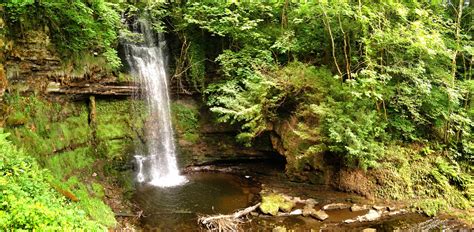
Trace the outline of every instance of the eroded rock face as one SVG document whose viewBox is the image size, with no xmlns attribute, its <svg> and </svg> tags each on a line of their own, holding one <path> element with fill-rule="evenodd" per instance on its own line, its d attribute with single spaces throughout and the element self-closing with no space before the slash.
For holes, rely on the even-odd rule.
<svg viewBox="0 0 474 232">
<path fill-rule="evenodd" d="M 318 136 L 314 136 L 311 141 L 307 141 L 300 137 L 296 132 L 299 121 L 298 117 L 291 116 L 289 119 L 273 124 L 272 128 L 271 138 L 272 146 L 277 152 L 285 157 L 287 162 L 286 169 L 287 174 L 295 180 L 309 182 L 317 184 L 328 184 L 330 180 L 329 177 L 331 174 L 332 167 L 325 161 L 324 153 L 308 153 L 308 147 L 318 142 Z"/>
<path fill-rule="evenodd" d="M 4 75 L 9 84 L 9 89 L 21 92 L 50 93 L 48 94 L 57 93 L 71 95 L 106 95 L 107 91 L 112 95 L 130 95 L 135 91 L 133 83 L 122 83 L 119 77 L 115 76 L 107 68 L 106 62 L 101 58 L 94 56 L 94 54 L 81 54 L 81 60 L 65 60 L 56 50 L 50 40 L 47 29 L 40 28 L 24 32 L 24 37 L 13 39 L 2 38 L 2 26 L 0 21 L 0 63 L 4 64 Z M 2 48 L 8 48 L 3 51 L 4 55 L 2 60 Z M 51 89 L 51 83 L 54 83 L 55 88 Z M 2 86 L 0 77 L 0 93 Z M 127 86 L 132 88 L 127 89 Z"/>
<path fill-rule="evenodd" d="M 43 30 L 38 30 L 36 31 L 28 31 L 24 37 L 15 41 L 8 41 L 12 44 L 11 49 L 8 53 L 6 59 L 6 72 L 7 78 L 12 86 L 16 86 L 19 90 L 26 91 L 32 91 L 41 89 L 46 87 L 49 78 L 54 78 L 56 72 L 60 70 L 61 66 L 61 62 L 58 54 L 51 49 L 51 43 L 48 35 Z"/>
<path fill-rule="evenodd" d="M 181 162 L 181 166 L 208 165 L 224 163 L 236 163 L 250 161 L 266 160 L 274 158 L 279 155 L 273 151 L 268 137 L 259 139 L 252 147 L 246 147 L 236 141 L 235 137 L 238 131 L 238 127 L 226 124 L 217 123 L 212 114 L 200 101 L 189 97 L 178 96 L 180 100 L 174 100 L 172 104 L 173 122 L 177 139 L 177 143 L 180 155 Z"/>
<path fill-rule="evenodd" d="M 1 101 L 8 83 L 7 81 L 3 63 L 4 63 L 4 47 L 6 46 L 5 31 L 5 24 L 2 18 L 0 16 L 0 101 Z M 3 11 L 3 9 L 0 5 L 0 15 L 2 15 Z"/>
</svg>

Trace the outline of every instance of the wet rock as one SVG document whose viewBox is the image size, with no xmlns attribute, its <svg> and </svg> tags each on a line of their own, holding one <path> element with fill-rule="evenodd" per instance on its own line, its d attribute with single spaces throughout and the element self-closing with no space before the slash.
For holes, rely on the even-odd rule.
<svg viewBox="0 0 474 232">
<path fill-rule="evenodd" d="M 283 195 L 275 193 L 271 193 L 266 195 L 262 195 L 262 203 L 260 206 L 260 210 L 264 213 L 266 214 L 277 215 L 278 211 L 280 210 L 284 212 L 290 212 L 291 210 L 295 205 L 296 204 L 292 201 L 287 200 Z"/>
<path fill-rule="evenodd" d="M 295 210 L 290 212 L 290 215 L 299 215 L 303 214 L 303 211 L 301 209 L 297 209 Z"/>
<path fill-rule="evenodd" d="M 260 215 L 256 212 L 251 212 L 250 215 L 253 216 L 257 216 Z"/>
<path fill-rule="evenodd" d="M 313 214 L 311 214 L 311 216 L 317 219 L 322 221 L 326 220 L 329 216 L 325 211 L 321 210 L 318 211 Z"/>
<path fill-rule="evenodd" d="M 367 214 L 360 216 L 354 219 L 348 219 L 343 222 L 346 223 L 363 222 L 369 221 L 373 221 L 378 219 L 381 217 L 381 213 L 378 212 L 378 211 L 371 209 Z"/>
<path fill-rule="evenodd" d="M 348 223 L 346 224 L 357 222 L 357 220 L 353 219 L 348 219 L 344 221 L 344 223 Z"/>
<path fill-rule="evenodd" d="M 363 229 L 362 232 L 374 232 L 378 231 L 374 228 L 365 228 L 367 229 Z"/>
<path fill-rule="evenodd" d="M 316 214 L 317 211 L 314 209 L 314 205 L 313 207 L 308 205 L 307 205 L 303 208 L 302 212 L 303 216 L 309 216 L 315 214 Z"/>
<path fill-rule="evenodd" d="M 362 216 L 357 217 L 357 220 L 361 222 L 368 221 L 373 221 L 381 217 L 381 214 L 378 212 L 374 210 L 368 210 L 370 211 L 366 214 Z"/>
<path fill-rule="evenodd" d="M 288 230 L 286 228 L 281 226 L 278 226 L 274 228 L 273 227 L 272 232 L 285 232 Z"/>
<path fill-rule="evenodd" d="M 387 208 L 386 206 L 380 206 L 374 205 L 372 208 L 378 211 L 379 211 L 383 210 Z"/>
<path fill-rule="evenodd" d="M 326 210 L 331 210 L 342 209 L 346 209 L 351 207 L 351 205 L 343 203 L 331 203 L 333 204 L 328 204 L 322 207 L 324 208 L 321 209 Z"/>
<path fill-rule="evenodd" d="M 355 204 L 351 206 L 350 209 L 352 212 L 362 211 L 367 209 L 367 206 L 365 205 L 361 206 L 359 205 L 355 205 Z"/>
</svg>

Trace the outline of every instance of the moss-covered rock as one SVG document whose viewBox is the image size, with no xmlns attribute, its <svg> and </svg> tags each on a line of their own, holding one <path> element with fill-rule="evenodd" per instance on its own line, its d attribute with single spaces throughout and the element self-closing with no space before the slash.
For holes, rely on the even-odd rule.
<svg viewBox="0 0 474 232">
<path fill-rule="evenodd" d="M 290 212 L 296 204 L 294 202 L 286 198 L 282 195 L 277 193 L 269 193 L 267 194 L 263 194 L 262 197 L 262 202 L 260 206 L 260 210 L 264 213 L 266 214 L 277 215 L 278 211 L 280 210 L 284 212 Z"/>
<path fill-rule="evenodd" d="M 43 168 L 49 169 L 53 177 L 51 184 L 57 191 L 72 201 L 80 209 L 87 213 L 88 217 L 100 222 L 104 226 L 110 227 L 116 224 L 113 212 L 104 201 L 105 192 L 100 183 L 107 183 L 107 179 L 122 175 L 121 171 L 110 171 L 108 178 L 99 178 L 97 173 L 103 176 L 104 164 L 126 161 L 143 125 L 142 105 L 133 103 L 130 99 L 114 100 L 98 100 L 95 111 L 93 116 L 88 101 L 71 101 L 66 98 L 48 98 L 31 95 L 25 96 L 18 94 L 6 95 L 2 109 L 5 109 L 6 130 L 11 133 L 10 140 L 16 145 L 33 156 L 42 164 Z"/>
</svg>

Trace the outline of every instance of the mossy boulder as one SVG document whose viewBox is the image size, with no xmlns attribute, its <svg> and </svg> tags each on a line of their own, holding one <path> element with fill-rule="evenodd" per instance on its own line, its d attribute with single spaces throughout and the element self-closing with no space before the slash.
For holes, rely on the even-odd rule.
<svg viewBox="0 0 474 232">
<path fill-rule="evenodd" d="M 262 195 L 262 202 L 260 206 L 260 210 L 264 213 L 266 214 L 277 215 L 278 211 L 280 210 L 284 212 L 290 212 L 293 207 L 296 206 L 294 202 L 286 198 L 281 194 L 275 193 L 272 193 L 268 194 Z"/>
</svg>

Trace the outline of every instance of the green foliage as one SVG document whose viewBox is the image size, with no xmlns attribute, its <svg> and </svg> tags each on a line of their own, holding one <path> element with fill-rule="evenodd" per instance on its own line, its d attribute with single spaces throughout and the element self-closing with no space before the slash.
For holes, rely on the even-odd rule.
<svg viewBox="0 0 474 232">
<path fill-rule="evenodd" d="M 68 203 L 65 198 L 60 196 L 49 184 L 52 178 L 48 172 L 40 168 L 34 159 L 26 155 L 23 151 L 18 149 L 5 139 L 9 134 L 2 133 L 0 135 L 0 190 L 1 188 L 0 200 L 2 204 L 0 207 L 0 228 L 5 231 L 16 230 L 40 230 L 44 231 L 67 230 L 106 231 L 105 227 L 98 223 L 90 220 L 85 212 L 72 203 Z"/>
<path fill-rule="evenodd" d="M 285 212 L 289 212 L 295 205 L 296 204 L 292 201 L 287 199 L 282 195 L 277 193 L 269 193 L 265 194 L 262 194 L 262 202 L 260 206 L 260 210 L 264 213 L 266 214 L 277 215 L 278 211 L 280 210 Z"/>
<path fill-rule="evenodd" d="M 447 203 L 442 199 L 425 199 L 427 200 L 422 200 L 418 202 L 413 206 L 416 210 L 421 212 L 431 217 L 436 216 L 438 212 L 442 211 L 447 209 Z"/>
<path fill-rule="evenodd" d="M 195 26 L 208 34 L 223 37 L 223 48 L 216 60 L 220 65 L 218 70 L 222 75 L 220 80 L 210 84 L 206 92 L 211 110 L 217 113 L 220 121 L 241 124 L 242 131 L 238 138 L 247 144 L 281 118 L 286 119 L 285 115 L 297 115 L 318 118 L 322 127 L 301 123 L 301 134 L 322 134 L 328 150 L 341 156 L 347 165 L 365 168 L 375 167 L 378 160 L 382 158 L 387 141 L 395 140 L 408 143 L 435 140 L 459 151 L 454 159 L 469 159 L 472 155 L 471 149 L 472 115 L 468 114 L 471 100 L 467 98 L 472 91 L 465 82 L 472 76 L 469 61 L 472 57 L 472 42 L 468 33 L 462 30 L 460 38 L 452 32 L 458 26 L 453 12 L 439 4 L 385 2 L 380 4 L 350 3 L 346 1 L 335 1 L 330 4 L 316 3 L 238 3 L 232 2 L 214 3 L 189 2 L 178 11 L 169 14 L 184 15 L 184 21 L 176 20 L 178 33 L 195 35 Z M 328 74 L 319 82 L 327 82 L 328 91 L 315 85 L 309 90 L 303 88 L 295 91 L 282 83 L 282 77 L 269 77 L 292 65 L 291 59 L 299 60 L 321 67 L 325 66 L 337 75 L 332 82 Z M 292 92 L 306 92 L 305 97 L 295 99 Z M 290 86 L 300 79 L 297 74 L 291 74 Z M 470 23 L 464 20 L 461 24 L 463 30 Z M 327 95 L 312 98 L 319 91 Z M 465 58 L 452 60 L 456 54 Z M 458 68 L 452 69 L 453 62 Z"/>
<path fill-rule="evenodd" d="M 24 97 L 14 94 L 6 96 L 6 100 L 10 113 L 8 117 L 7 124 L 9 126 L 8 131 L 12 133 L 11 140 L 30 154 L 36 154 L 40 161 L 45 158 L 54 153 L 72 147 L 87 144 L 91 138 L 91 132 L 88 123 L 88 115 L 86 107 L 72 103 L 61 104 L 44 101 L 39 98 L 34 96 Z M 22 120 L 20 124 L 18 118 Z"/>
<path fill-rule="evenodd" d="M 79 0 L 67 1 L 69 0 L 41 1 L 21 1 L 11 0 L 4 4 L 6 11 L 6 20 L 12 32 L 12 36 L 21 36 L 23 32 L 33 28 L 46 27 L 56 47 L 62 52 L 64 57 L 76 56 L 79 57 L 84 53 L 90 54 L 97 52 L 108 61 L 108 65 L 115 70 L 122 65 L 115 49 L 117 41 L 117 32 L 120 26 L 120 17 L 113 4 L 102 0 L 89 1 Z"/>
<path fill-rule="evenodd" d="M 377 190 L 376 194 L 378 197 L 402 200 L 413 200 L 413 207 L 418 210 L 424 212 L 428 215 L 433 216 L 437 211 L 452 207 L 467 209 L 473 206 L 472 195 L 474 184 L 472 176 L 462 169 L 467 164 L 454 162 L 440 157 L 438 151 L 431 150 L 431 148 L 409 147 L 404 148 L 396 145 L 392 145 L 387 148 L 384 161 L 380 163 L 380 169 L 374 173 L 377 182 L 380 186 Z"/>
<path fill-rule="evenodd" d="M 197 142 L 199 138 L 199 114 L 198 110 L 183 103 L 176 102 L 172 104 L 171 108 L 173 115 L 173 124 L 176 128 L 178 130 L 178 134 L 182 136 L 185 140 L 193 143 Z"/>
<path fill-rule="evenodd" d="M 110 208 L 102 201 L 105 193 L 103 188 L 91 177 L 94 172 L 101 173 L 100 158 L 105 158 L 110 161 L 123 159 L 132 142 L 132 137 L 137 135 L 131 128 L 142 128 L 145 109 L 136 103 L 137 117 L 131 117 L 132 107 L 129 101 L 107 101 L 97 100 L 96 105 L 96 138 L 99 144 L 95 143 L 89 123 L 89 115 L 85 102 L 50 102 L 45 99 L 34 96 L 22 96 L 14 94 L 6 96 L 6 108 L 9 113 L 7 118 L 22 118 L 22 124 L 17 120 L 12 124 L 7 123 L 7 130 L 12 133 L 10 140 L 15 144 L 31 154 L 46 168 L 50 170 L 50 177 L 48 181 L 56 190 L 74 202 L 74 207 L 82 210 L 82 214 L 106 227 L 111 227 L 115 225 L 114 215 Z M 117 171 L 114 175 L 122 175 Z"/>
<path fill-rule="evenodd" d="M 143 103 L 139 101 L 135 101 L 133 105 L 130 101 L 113 100 L 113 101 L 98 100 L 96 103 L 96 110 L 97 114 L 96 118 L 97 122 L 97 127 L 96 131 L 99 142 L 98 148 L 99 154 L 109 159 L 121 158 L 128 150 L 133 142 L 132 139 L 144 135 L 140 128 L 143 128 L 146 117 L 146 111 Z"/>
</svg>

